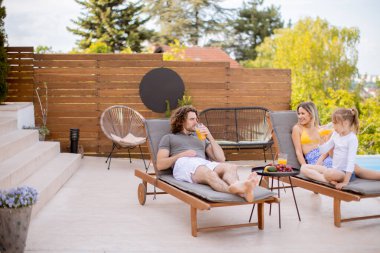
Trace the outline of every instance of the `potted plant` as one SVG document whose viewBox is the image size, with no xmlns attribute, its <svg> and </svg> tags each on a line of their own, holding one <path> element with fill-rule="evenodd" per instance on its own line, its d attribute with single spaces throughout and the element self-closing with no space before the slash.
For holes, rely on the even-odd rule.
<svg viewBox="0 0 380 253">
<path fill-rule="evenodd" d="M 31 216 L 32 206 L 36 203 L 38 192 L 32 187 L 25 186 L 4 191 L 0 191 L 0 252 L 23 252 L 25 247 L 29 224 Z"/>
<path fill-rule="evenodd" d="M 45 97 L 45 107 L 43 107 L 40 96 L 39 92 L 41 88 L 39 87 L 38 86 L 35 90 L 39 104 L 41 112 L 42 124 L 42 126 L 36 128 L 39 130 L 39 139 L 40 141 L 44 141 L 46 136 L 50 134 L 50 132 L 46 125 L 47 124 L 48 106 L 48 88 L 46 83 L 44 81 Z"/>
</svg>

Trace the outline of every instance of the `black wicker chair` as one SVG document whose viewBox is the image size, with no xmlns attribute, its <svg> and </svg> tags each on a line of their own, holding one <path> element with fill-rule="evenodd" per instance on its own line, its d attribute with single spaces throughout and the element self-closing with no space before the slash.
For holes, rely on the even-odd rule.
<svg viewBox="0 0 380 253">
<path fill-rule="evenodd" d="M 201 112 L 199 116 L 200 121 L 207 126 L 219 145 L 224 149 L 233 148 L 239 149 L 243 148 L 256 149 L 262 149 L 264 154 L 264 159 L 266 162 L 266 151 L 269 150 L 272 156 L 272 160 L 274 160 L 272 149 L 273 142 L 272 135 L 272 131 L 270 126 L 268 123 L 268 116 L 269 110 L 262 107 L 234 107 L 229 108 L 208 108 Z"/>
</svg>

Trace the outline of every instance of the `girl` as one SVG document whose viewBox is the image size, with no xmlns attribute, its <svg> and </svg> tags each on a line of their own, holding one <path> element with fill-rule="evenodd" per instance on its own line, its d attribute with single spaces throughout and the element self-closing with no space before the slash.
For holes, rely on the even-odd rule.
<svg viewBox="0 0 380 253">
<path fill-rule="evenodd" d="M 359 177 L 366 179 L 380 180 L 380 172 L 363 169 L 355 165 L 355 159 L 358 146 L 358 140 L 356 134 L 359 128 L 358 113 L 355 108 L 349 109 L 342 109 L 344 108 L 335 110 L 332 116 L 332 122 L 335 131 L 327 142 L 319 147 L 319 153 L 324 154 L 333 148 L 333 156 L 332 169 L 329 169 L 323 166 L 313 165 L 306 165 L 301 167 L 301 173 L 304 168 L 303 174 L 313 179 L 333 184 L 337 189 L 341 189 L 356 177 L 355 174 Z"/>
</svg>

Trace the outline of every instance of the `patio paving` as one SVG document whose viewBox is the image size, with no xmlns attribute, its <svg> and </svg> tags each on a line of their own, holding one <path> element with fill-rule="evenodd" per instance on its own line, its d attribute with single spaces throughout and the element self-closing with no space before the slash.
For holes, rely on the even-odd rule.
<svg viewBox="0 0 380 253">
<path fill-rule="evenodd" d="M 137 187 L 140 182 L 134 175 L 134 168 L 143 168 L 142 160 L 134 159 L 131 165 L 128 159 L 112 159 L 111 171 L 106 170 L 105 157 L 85 157 L 79 170 L 38 214 L 31 222 L 25 252 L 63 252 L 74 253 L 85 252 L 207 252 L 283 252 L 346 252 L 380 252 L 380 219 L 367 220 L 343 223 L 341 228 L 336 228 L 333 224 L 332 199 L 299 188 L 295 190 L 302 221 L 299 222 L 290 190 L 281 193 L 282 230 L 278 226 L 278 205 L 272 206 L 272 215 L 268 216 L 269 206 L 265 205 L 265 228 L 261 231 L 253 227 L 199 233 L 197 238 L 191 237 L 190 214 L 189 206 L 169 195 L 158 195 L 155 201 L 152 196 L 147 196 L 146 206 L 141 206 L 137 199 Z M 236 206 L 238 207 L 217 208 L 210 211 L 198 212 L 199 225 L 217 225 L 247 222 L 252 206 Z M 365 199 L 357 203 L 342 203 L 342 217 L 353 215 L 371 215 L 380 213 L 380 198 Z M 249 167 L 241 167 L 238 174 L 242 177 L 248 176 Z M 254 164 L 254 162 L 243 161 L 239 164 Z M 252 221 L 256 221 L 255 215 Z"/>
</svg>

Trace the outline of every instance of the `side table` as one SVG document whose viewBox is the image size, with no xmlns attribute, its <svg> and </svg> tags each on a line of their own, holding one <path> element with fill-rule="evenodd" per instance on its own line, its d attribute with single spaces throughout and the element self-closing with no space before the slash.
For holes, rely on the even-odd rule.
<svg viewBox="0 0 380 253">
<path fill-rule="evenodd" d="M 262 175 L 261 176 L 259 184 L 260 186 L 264 176 L 266 176 L 271 177 L 272 181 L 270 190 L 272 191 L 277 188 L 278 192 L 278 196 L 280 199 L 280 189 L 289 188 L 291 188 L 294 201 L 298 216 L 299 221 L 302 221 L 301 220 L 297 203 L 291 179 L 291 176 L 299 175 L 300 171 L 296 169 L 293 169 L 293 172 L 264 172 L 264 167 L 254 167 L 256 168 L 252 168 L 252 172 L 257 172 L 258 175 Z M 288 177 L 289 182 L 291 186 L 285 187 L 286 186 L 280 187 L 280 178 L 283 177 Z M 278 207 L 279 213 L 279 228 L 281 228 L 281 200 L 278 204 L 279 208 Z M 253 204 L 252 210 L 250 215 L 249 222 L 251 222 L 252 217 L 255 206 L 255 204 Z M 276 188 L 273 187 L 273 179 L 276 178 L 278 183 Z M 270 210 L 271 212 L 271 207 Z"/>
</svg>

